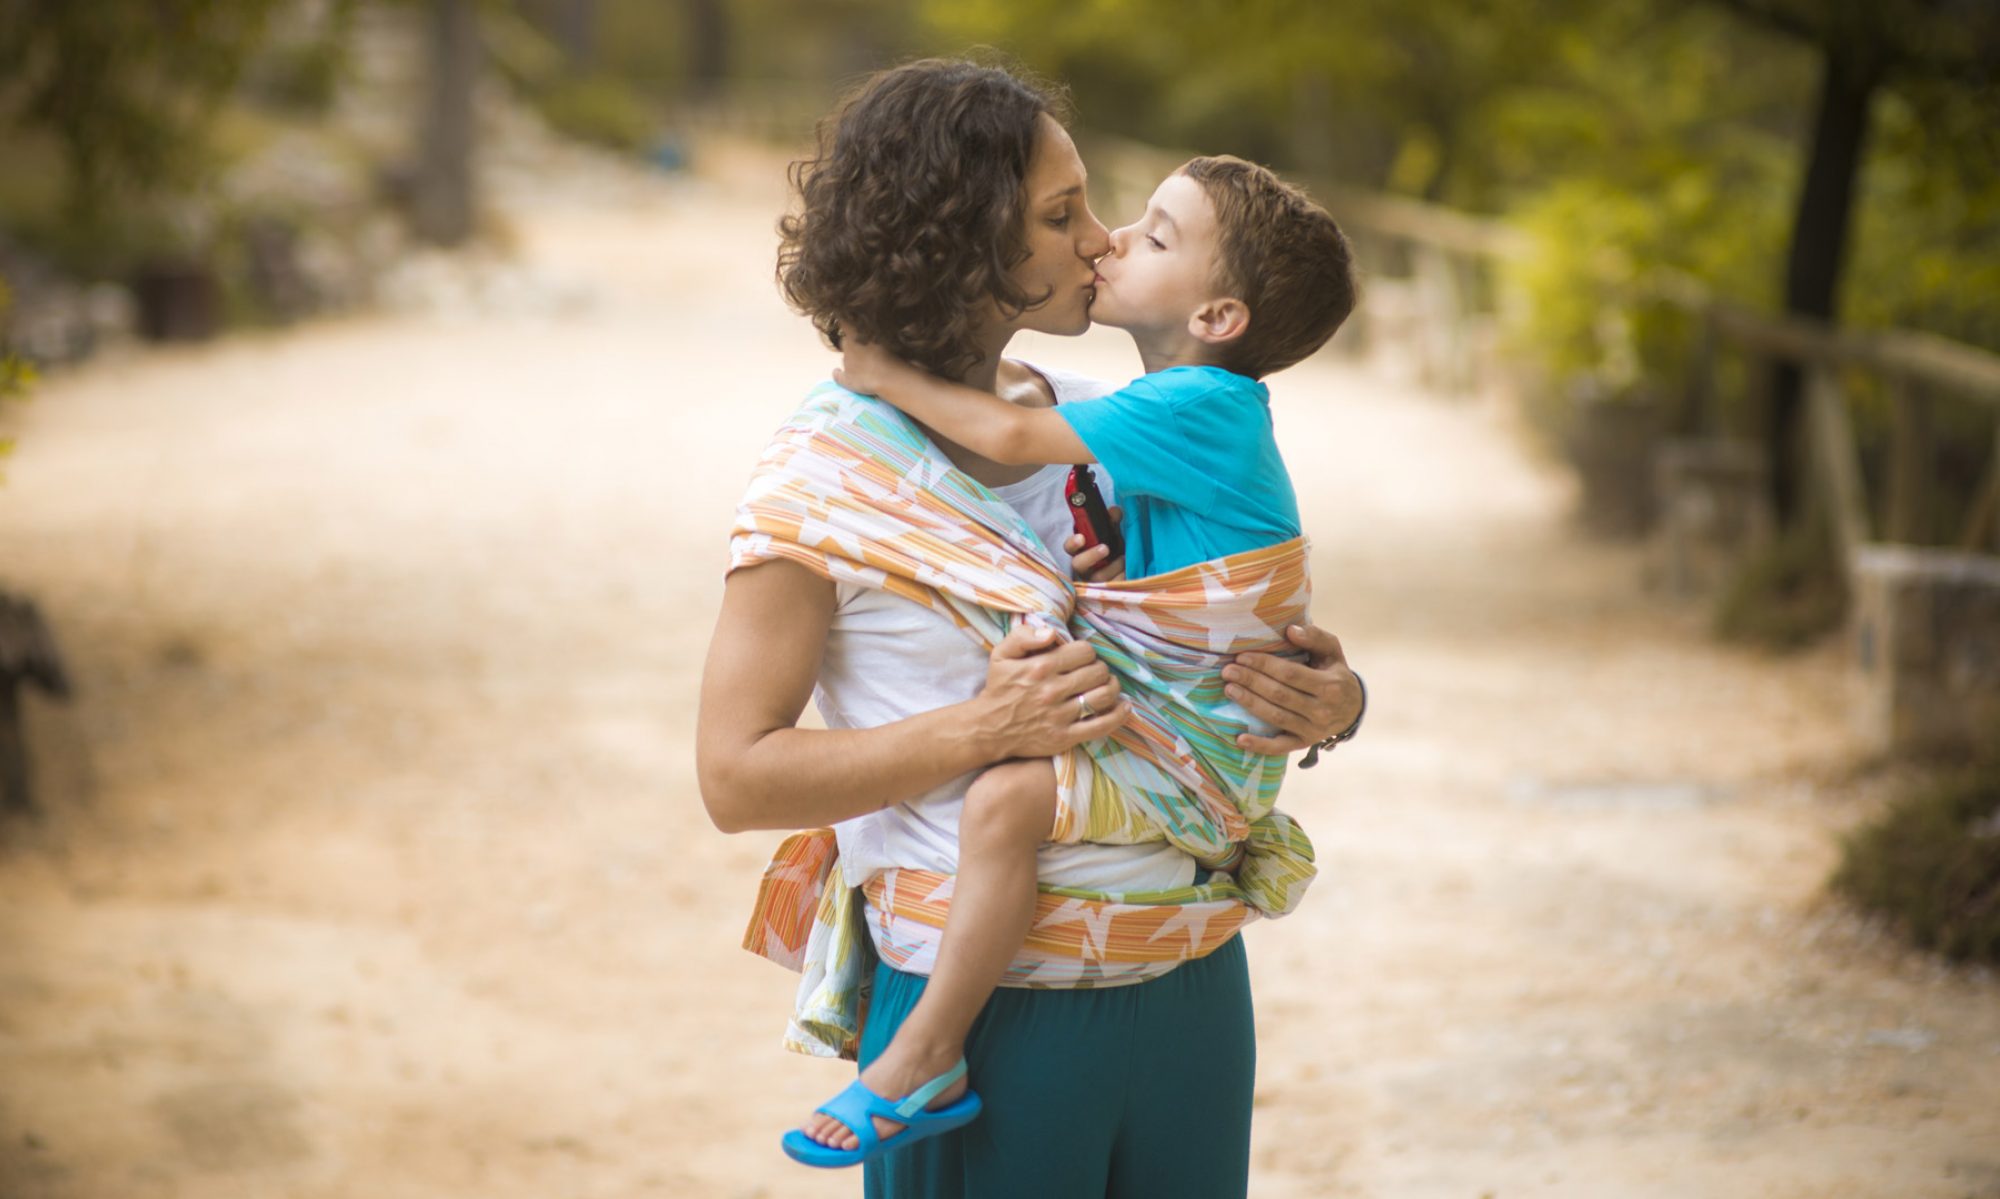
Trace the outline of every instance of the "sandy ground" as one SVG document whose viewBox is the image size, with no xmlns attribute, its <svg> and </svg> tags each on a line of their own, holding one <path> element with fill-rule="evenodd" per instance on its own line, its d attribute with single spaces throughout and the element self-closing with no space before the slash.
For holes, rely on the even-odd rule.
<svg viewBox="0 0 2000 1199">
<path fill-rule="evenodd" d="M 809 1173 L 779 1155 L 777 1133 L 845 1076 L 776 1047 L 792 977 L 735 945 L 770 835 L 719 836 L 703 818 L 692 773 L 692 718 L 732 505 L 757 448 L 828 360 L 769 285 L 777 171 L 767 158 L 713 156 L 707 180 L 556 187 L 510 214 L 522 258 L 479 302 L 444 301 L 194 349 L 140 352 L 52 380 L 13 422 L 23 439 L 0 495 L 0 567 L 53 614 L 81 689 L 74 705 L 32 711 L 47 816 L 0 825 L 0 1194 L 12 1199 L 300 1196 L 829 1196 L 858 1194 L 858 1176 Z M 1315 831 L 1326 873 L 1304 911 L 1249 931 L 1261 1043 L 1255 1196 L 2000 1196 L 2000 987 L 1897 949 L 1822 897 L 1839 830 L 1863 816 L 1895 776 L 1856 772 L 1837 650 L 1778 660 L 1706 640 L 1699 612 L 1645 596 L 1634 551 L 1579 540 L 1564 474 L 1533 460 L 1497 405 L 1449 403 L 1331 358 L 1280 378 L 1276 410 L 1314 540 L 1321 619 L 1344 637 L 1375 693 L 1366 736 L 1289 785 L 1287 806 Z M 1053 362 L 1123 376 L 1130 354 L 1113 333 L 1018 347 Z"/>
</svg>

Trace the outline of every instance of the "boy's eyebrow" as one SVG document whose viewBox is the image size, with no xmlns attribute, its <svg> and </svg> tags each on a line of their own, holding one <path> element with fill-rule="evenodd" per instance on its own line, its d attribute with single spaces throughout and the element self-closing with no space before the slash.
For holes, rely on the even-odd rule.
<svg viewBox="0 0 2000 1199">
<path fill-rule="evenodd" d="M 1160 220 L 1170 227 L 1174 233 L 1178 234 L 1178 225 L 1164 207 L 1156 207 L 1155 210 L 1158 214 Z"/>
</svg>

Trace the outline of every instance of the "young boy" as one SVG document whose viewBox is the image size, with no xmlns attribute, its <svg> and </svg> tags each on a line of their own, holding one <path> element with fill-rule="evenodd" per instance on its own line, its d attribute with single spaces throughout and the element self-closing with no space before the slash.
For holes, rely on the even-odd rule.
<svg viewBox="0 0 2000 1199">
<path fill-rule="evenodd" d="M 1348 243 L 1329 214 L 1264 168 L 1229 156 L 1193 159 L 1159 185 L 1140 221 L 1112 233 L 1112 250 L 1099 261 L 1091 319 L 1131 333 L 1147 374 L 1112 395 L 1040 409 L 1019 407 L 985 392 L 934 377 L 876 348 L 850 344 L 836 380 L 854 392 L 873 393 L 944 437 L 1004 464 L 1102 463 L 1113 477 L 1125 511 L 1126 577 L 1140 578 L 1296 538 L 1301 531 L 1293 489 L 1273 436 L 1264 376 L 1299 362 L 1326 342 L 1353 308 L 1354 286 Z M 1036 899 L 1036 849 L 1051 833 L 1057 783 L 1050 760 L 1008 762 L 985 771 L 971 786 L 961 816 L 959 872 L 937 965 L 919 1002 L 867 1075 L 946 1075 L 960 1057 L 969 1029 L 1029 931 Z M 852 1148 L 853 1133 L 818 1113 L 802 1127 L 806 1136 L 831 1149 Z M 877 1117 L 878 1132 L 890 1147 L 926 1134 L 921 1122 L 908 1130 Z M 965 1089 L 956 1082 L 937 1092 L 941 1102 Z"/>
</svg>

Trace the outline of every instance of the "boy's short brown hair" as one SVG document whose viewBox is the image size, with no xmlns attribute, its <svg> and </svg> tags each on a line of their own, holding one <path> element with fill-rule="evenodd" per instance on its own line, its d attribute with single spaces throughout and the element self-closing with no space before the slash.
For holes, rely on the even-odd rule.
<svg viewBox="0 0 2000 1199">
<path fill-rule="evenodd" d="M 1321 347 L 1353 311 L 1357 291 L 1348 241 L 1328 212 L 1266 168 L 1229 155 L 1194 158 L 1179 170 L 1200 185 L 1215 209 L 1220 235 L 1219 285 L 1249 308 L 1250 320 L 1244 335 L 1220 348 L 1219 366 L 1256 379 L 1298 363 Z"/>
</svg>

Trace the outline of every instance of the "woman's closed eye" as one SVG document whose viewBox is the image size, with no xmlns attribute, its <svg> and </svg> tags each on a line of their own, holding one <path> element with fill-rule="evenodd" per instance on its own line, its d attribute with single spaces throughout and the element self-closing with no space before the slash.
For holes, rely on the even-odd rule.
<svg viewBox="0 0 2000 1199">
<path fill-rule="evenodd" d="M 1066 212 L 1058 216 L 1050 218 L 1047 221 L 1051 228 L 1059 230 L 1067 228 L 1071 221 L 1071 216 Z"/>
</svg>

